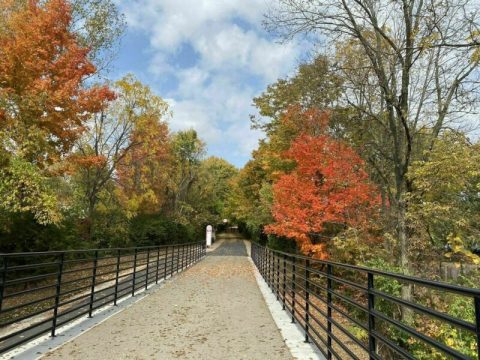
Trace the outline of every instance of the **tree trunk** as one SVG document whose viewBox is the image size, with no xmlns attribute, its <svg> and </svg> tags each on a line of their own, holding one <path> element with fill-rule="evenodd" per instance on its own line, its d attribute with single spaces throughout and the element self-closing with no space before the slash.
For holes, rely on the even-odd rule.
<svg viewBox="0 0 480 360">
<path fill-rule="evenodd" d="M 397 230 L 400 252 L 400 265 L 404 273 L 408 275 L 412 274 L 411 264 L 409 260 L 408 252 L 409 244 L 409 237 L 406 219 L 406 204 L 403 196 L 401 195 L 397 203 Z M 412 301 L 413 297 L 413 289 L 411 283 L 402 283 L 401 296 L 404 301 Z M 402 320 L 410 325 L 413 321 L 413 313 L 411 309 L 404 306 L 402 309 Z"/>
</svg>

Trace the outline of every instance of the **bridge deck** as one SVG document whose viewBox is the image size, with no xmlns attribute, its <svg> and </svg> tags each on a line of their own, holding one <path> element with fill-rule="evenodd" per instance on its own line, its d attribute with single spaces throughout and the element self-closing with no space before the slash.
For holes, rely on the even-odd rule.
<svg viewBox="0 0 480 360">
<path fill-rule="evenodd" d="M 225 239 L 223 243 L 204 260 L 171 280 L 167 281 L 164 286 L 130 307 L 110 318 L 59 348 L 45 355 L 45 359 L 207 359 L 293 359 L 282 337 L 271 316 L 254 278 L 253 266 L 248 259 L 244 242 L 240 239 Z"/>
</svg>

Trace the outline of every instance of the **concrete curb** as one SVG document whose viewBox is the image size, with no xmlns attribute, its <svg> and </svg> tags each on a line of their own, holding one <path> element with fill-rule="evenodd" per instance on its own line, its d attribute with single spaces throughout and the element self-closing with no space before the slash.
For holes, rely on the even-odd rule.
<svg viewBox="0 0 480 360">
<path fill-rule="evenodd" d="M 274 320 L 277 326 L 280 330 L 282 336 L 293 357 L 300 360 L 326 360 L 322 353 L 310 343 L 305 343 L 303 330 L 296 323 L 292 323 L 288 313 L 282 309 L 282 305 L 277 300 L 274 294 L 273 294 L 261 275 L 250 257 L 249 260 L 251 262 L 256 280 L 262 294 Z"/>
</svg>

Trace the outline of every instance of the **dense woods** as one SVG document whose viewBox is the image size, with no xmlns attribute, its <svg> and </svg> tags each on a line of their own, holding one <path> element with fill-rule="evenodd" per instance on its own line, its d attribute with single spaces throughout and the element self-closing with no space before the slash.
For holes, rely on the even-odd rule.
<svg viewBox="0 0 480 360">
<path fill-rule="evenodd" d="M 202 239 L 206 223 L 220 223 L 230 178 L 236 174 L 237 169 L 224 160 L 206 156 L 206 146 L 193 129 L 175 133 L 169 130 L 168 124 L 171 114 L 168 104 L 131 74 L 116 81 L 102 81 L 101 71 L 108 66 L 124 28 L 124 22 L 113 2 L 82 0 L 70 2 L 63 0 L 37 1 L 1 0 L 0 6 L 0 155 L 0 250 L 6 252 L 177 243 Z"/>
</svg>

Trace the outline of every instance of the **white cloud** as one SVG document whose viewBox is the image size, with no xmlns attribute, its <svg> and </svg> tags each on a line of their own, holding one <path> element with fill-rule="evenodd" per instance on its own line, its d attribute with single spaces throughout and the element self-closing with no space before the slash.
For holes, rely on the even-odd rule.
<svg viewBox="0 0 480 360">
<path fill-rule="evenodd" d="M 172 98 L 173 119 L 170 126 L 175 130 L 193 127 L 214 148 L 228 148 L 230 153 L 245 157 L 256 145 L 261 134 L 250 130 L 249 114 L 256 112 L 251 106 L 252 98 L 265 88 L 267 84 L 291 72 L 295 65 L 300 53 L 301 47 L 293 43 L 278 45 L 261 29 L 261 20 L 266 9 L 266 0 L 180 0 L 141 0 L 133 2 L 129 0 L 122 0 L 121 5 L 131 27 L 144 31 L 150 42 L 152 56 L 150 60 L 149 73 L 159 78 L 167 74 L 176 78 L 179 85 L 162 96 Z M 192 67 L 181 68 L 171 60 L 186 43 L 198 57 Z M 216 146 L 228 142 L 227 146 Z"/>
</svg>

